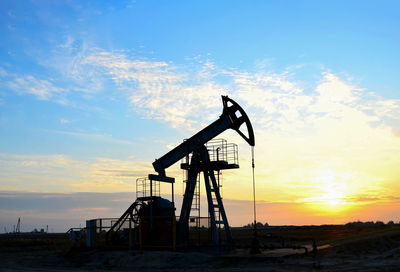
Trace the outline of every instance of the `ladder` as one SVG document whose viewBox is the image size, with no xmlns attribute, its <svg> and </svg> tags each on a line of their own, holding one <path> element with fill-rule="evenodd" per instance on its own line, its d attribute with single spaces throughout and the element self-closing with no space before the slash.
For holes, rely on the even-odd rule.
<svg viewBox="0 0 400 272">
<path fill-rule="evenodd" d="M 195 187 L 193 195 L 193 200 L 190 213 L 190 218 L 193 218 L 195 221 L 195 226 L 198 230 L 200 227 L 201 208 L 200 199 L 200 175 L 198 175 L 197 178 Z M 184 178 L 183 183 L 185 188 L 188 181 L 188 177 L 186 171 L 184 171 Z"/>
<path fill-rule="evenodd" d="M 204 171 L 204 175 L 208 204 L 209 213 L 210 217 L 212 233 L 214 242 L 216 245 L 220 245 L 221 241 L 219 233 L 217 230 L 217 225 L 219 230 L 223 226 L 226 234 L 226 238 L 229 245 L 232 243 L 232 239 L 230 230 L 224 207 L 222 201 L 220 190 L 220 186 L 217 182 L 215 178 L 214 170 L 208 170 Z"/>
<path fill-rule="evenodd" d="M 218 226 L 218 228 L 220 228 L 222 223 L 221 218 L 220 204 L 219 206 L 218 201 L 215 191 L 216 191 L 215 187 L 214 189 L 211 182 L 210 187 L 212 202 L 214 209 L 214 216 L 216 221 L 215 221 Z M 222 192 L 222 186 L 219 179 L 218 173 L 215 174 L 215 171 L 214 174 L 217 178 L 216 181 L 217 186 L 216 187 L 217 189 L 218 187 L 221 200 L 223 199 Z"/>
</svg>

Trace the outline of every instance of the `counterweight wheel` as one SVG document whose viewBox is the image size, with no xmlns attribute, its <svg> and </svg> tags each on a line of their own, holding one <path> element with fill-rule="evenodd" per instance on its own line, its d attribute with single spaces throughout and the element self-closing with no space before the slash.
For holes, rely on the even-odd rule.
<svg viewBox="0 0 400 272">
<path fill-rule="evenodd" d="M 130 212 L 130 217 L 134 224 L 139 224 L 140 214 L 141 209 L 143 208 L 145 204 L 143 202 L 139 201 L 135 201 L 134 204 L 136 203 L 137 204 L 133 206 L 131 211 Z"/>
</svg>

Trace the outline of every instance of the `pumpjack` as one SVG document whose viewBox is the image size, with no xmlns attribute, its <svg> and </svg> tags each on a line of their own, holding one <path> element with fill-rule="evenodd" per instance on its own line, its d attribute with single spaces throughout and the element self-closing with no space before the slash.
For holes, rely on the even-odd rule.
<svg viewBox="0 0 400 272">
<path fill-rule="evenodd" d="M 217 183 L 215 172 L 224 169 L 239 168 L 238 164 L 229 162 L 222 159 L 210 160 L 209 150 L 207 148 L 207 142 L 229 129 L 233 129 L 251 146 L 255 146 L 255 139 L 252 125 L 245 111 L 233 100 L 227 96 L 222 96 L 223 110 L 218 119 L 164 155 L 160 158 L 155 160 L 152 165 L 157 174 L 148 174 L 148 180 L 153 181 L 172 183 L 172 189 L 175 179 L 166 175 L 166 169 L 177 162 L 184 158 L 189 158 L 186 162 L 181 164 L 181 168 L 187 171 L 187 181 L 183 201 L 177 226 L 176 239 L 178 245 L 184 245 L 189 229 L 189 221 L 192 204 L 197 181 L 201 173 L 203 173 L 206 191 L 211 229 L 214 244 L 219 246 L 220 240 L 217 226 L 223 226 L 225 233 L 228 245 L 232 245 L 232 238 L 226 214 L 221 197 L 220 188 Z M 160 202 L 160 197 L 154 197 L 151 195 L 147 197 L 138 198 L 111 229 L 110 232 L 121 226 L 121 222 L 129 217 L 137 221 L 137 216 L 144 213 L 142 207 L 149 207 L 148 212 L 150 216 L 157 216 L 155 201 Z M 220 215 L 218 219 L 216 215 L 217 210 Z M 171 206 L 169 203 L 163 207 Z M 172 207 L 174 204 L 172 200 Z"/>
</svg>

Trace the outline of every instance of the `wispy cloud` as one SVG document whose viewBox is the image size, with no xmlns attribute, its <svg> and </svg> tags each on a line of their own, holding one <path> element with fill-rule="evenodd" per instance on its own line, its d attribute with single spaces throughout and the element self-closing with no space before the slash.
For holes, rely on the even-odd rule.
<svg viewBox="0 0 400 272">
<path fill-rule="evenodd" d="M 8 82 L 8 86 L 12 89 L 19 93 L 29 93 L 34 95 L 42 100 L 48 100 L 56 94 L 63 92 L 63 90 L 52 85 L 53 84 L 46 80 L 39 80 L 31 76 L 26 76 L 21 78 L 15 78 L 12 82 Z"/>
<path fill-rule="evenodd" d="M 239 71 L 234 68 L 220 68 L 207 57 L 198 56 L 189 60 L 187 64 L 179 65 L 169 62 L 151 60 L 137 56 L 132 51 L 107 51 L 90 45 L 86 42 L 67 35 L 64 40 L 53 53 L 53 57 L 47 60 L 42 60 L 42 65 L 54 68 L 75 84 L 70 89 L 90 96 L 98 92 L 104 92 L 104 87 L 109 79 L 138 113 L 147 118 L 163 120 L 173 127 L 183 127 L 195 130 L 211 121 L 219 114 L 221 106 L 219 95 L 228 94 L 242 102 L 257 125 L 274 131 L 305 128 L 305 121 L 339 118 L 350 111 L 357 112 L 371 122 L 395 119 L 385 125 L 398 123 L 399 100 L 385 99 L 363 89 L 331 72 L 322 71 L 321 78 L 314 89 L 303 89 L 291 76 L 286 70 L 281 73 L 268 71 L 268 66 L 259 67 L 252 71 Z M 122 98 L 113 89 L 101 95 Z M 35 88 L 38 97 L 47 98 L 47 93 L 40 94 Z"/>
<path fill-rule="evenodd" d="M 220 94 L 229 94 L 239 100 L 244 102 L 255 123 L 271 130 L 301 129 L 305 127 L 305 121 L 315 119 L 341 118 L 352 110 L 355 115 L 357 113 L 369 122 L 379 119 L 398 118 L 400 101 L 381 98 L 358 87 L 349 81 L 329 72 L 322 72 L 322 77 L 315 90 L 304 90 L 293 80 L 287 72 L 280 73 L 268 72 L 261 70 L 254 72 L 239 71 L 227 68 L 221 69 L 207 59 L 197 59 L 191 65 L 181 66 L 163 62 L 146 60 L 138 60 L 126 53 L 110 52 L 98 49 L 91 51 L 81 62 L 86 65 L 102 68 L 104 73 L 109 75 L 119 89 L 125 91 L 131 104 L 146 117 L 164 120 L 174 127 L 197 127 L 214 119 L 221 107 L 219 98 Z M 219 79 L 220 75 L 225 78 L 223 82 Z M 368 110 L 374 114 L 367 114 Z"/>
<path fill-rule="evenodd" d="M 178 70 L 179 67 L 163 62 L 130 59 L 126 54 L 109 52 L 100 50 L 93 52 L 84 59 L 83 64 L 89 64 L 96 67 L 102 67 L 104 70 L 121 90 L 125 91 L 131 104 L 146 117 L 164 120 L 169 123 L 174 127 L 181 126 L 191 127 L 198 122 L 198 116 L 201 115 L 209 120 L 209 114 L 204 115 L 204 112 L 215 111 L 216 106 L 220 104 L 218 97 L 226 87 L 215 82 L 206 80 L 209 76 L 204 72 L 213 68 L 209 63 L 205 63 L 200 71 L 194 75 L 189 73 Z"/>
<path fill-rule="evenodd" d="M 5 77 L 9 75 L 9 74 L 4 68 L 0 67 L 0 77 Z"/>
<path fill-rule="evenodd" d="M 61 120 L 60 118 L 60 123 L 63 124 L 67 124 L 71 122 L 70 120 L 62 118 Z"/>
<path fill-rule="evenodd" d="M 26 75 L 20 76 L 13 73 L 9 73 L 4 69 L 0 67 L 0 82 L 9 89 L 15 92 L 20 95 L 29 94 L 34 96 L 40 100 L 51 100 L 61 104 L 67 104 L 68 102 L 65 97 L 68 90 L 58 87 L 52 82 L 46 79 L 39 79 L 31 75 Z"/>
<path fill-rule="evenodd" d="M 24 190 L 48 192 L 63 192 L 80 191 L 103 192 L 112 192 L 131 191 L 136 178 L 145 176 L 152 172 L 152 168 L 151 163 L 147 162 L 129 160 L 119 160 L 107 158 L 97 158 L 90 161 L 77 160 L 64 155 L 34 155 L 8 154 L 0 153 L 0 189 L 5 190 Z"/>
</svg>

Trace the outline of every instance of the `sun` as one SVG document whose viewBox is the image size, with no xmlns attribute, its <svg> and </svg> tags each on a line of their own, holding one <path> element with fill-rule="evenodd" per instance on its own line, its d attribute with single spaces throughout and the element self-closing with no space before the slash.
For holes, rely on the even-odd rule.
<svg viewBox="0 0 400 272">
<path fill-rule="evenodd" d="M 339 199 L 332 199 L 328 201 L 328 204 L 331 206 L 336 206 L 342 203 L 341 202 Z"/>
<path fill-rule="evenodd" d="M 313 204 L 314 207 L 323 210 L 332 212 L 333 211 L 340 211 L 351 204 L 347 201 L 350 197 L 351 191 L 349 184 L 351 177 L 350 173 L 345 173 L 328 169 L 318 169 L 313 173 L 311 181 L 313 188 L 312 196 L 307 199 L 306 202 L 308 204 Z"/>
</svg>

